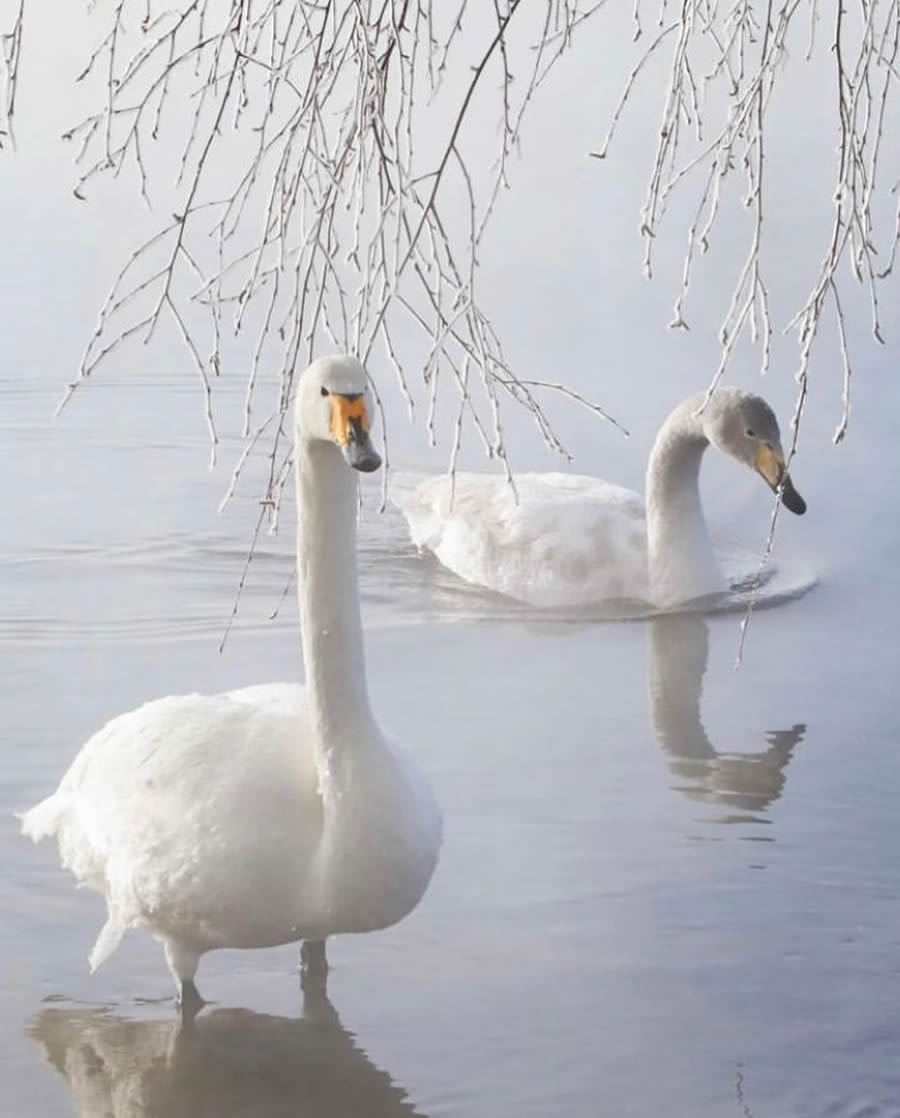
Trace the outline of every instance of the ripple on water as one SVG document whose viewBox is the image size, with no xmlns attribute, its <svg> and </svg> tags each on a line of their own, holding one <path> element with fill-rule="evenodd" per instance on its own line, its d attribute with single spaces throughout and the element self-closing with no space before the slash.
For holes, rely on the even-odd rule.
<svg viewBox="0 0 900 1118">
<path fill-rule="evenodd" d="M 239 537 L 182 530 L 106 547 L 76 541 L 54 546 L 37 546 L 2 557 L 7 574 L 0 592 L 0 644 L 60 645 L 89 639 L 102 642 L 218 640 L 224 637 L 240 586 L 240 600 L 234 626 L 243 633 L 266 633 L 275 625 L 295 625 L 293 533 L 285 530 L 275 537 L 261 536 L 247 567 L 248 543 Z M 516 621 L 564 623 L 603 622 L 646 619 L 662 612 L 638 601 L 612 601 L 564 609 L 540 609 L 463 581 L 428 554 L 419 554 L 410 542 L 401 516 L 390 507 L 383 515 L 366 512 L 360 528 L 360 585 L 365 624 L 373 628 L 433 622 Z M 771 562 L 760 574 L 758 556 L 733 550 L 721 556 L 730 590 L 700 602 L 703 613 L 718 613 L 770 607 L 798 598 L 816 584 L 816 573 L 796 563 Z"/>
</svg>

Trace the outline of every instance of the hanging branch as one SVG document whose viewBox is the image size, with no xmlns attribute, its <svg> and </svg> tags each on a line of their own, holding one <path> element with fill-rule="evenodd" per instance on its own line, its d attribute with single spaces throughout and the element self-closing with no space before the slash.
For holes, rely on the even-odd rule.
<svg viewBox="0 0 900 1118">
<path fill-rule="evenodd" d="M 640 219 L 645 275 L 652 276 L 654 252 L 672 195 L 694 183 L 697 202 L 687 229 L 687 244 L 670 327 L 687 329 L 686 307 L 699 255 L 707 253 L 714 231 L 723 221 L 723 184 L 730 175 L 743 172 L 746 184 L 741 203 L 752 213 L 747 249 L 719 332 L 720 358 L 709 387 L 710 393 L 728 367 L 739 339 L 746 335 L 759 349 L 763 374 L 770 368 L 772 329 L 766 268 L 765 209 L 772 205 L 771 192 L 764 189 L 766 140 L 772 95 L 789 59 L 788 44 L 805 33 L 807 62 L 815 57 L 820 0 L 681 0 L 677 17 L 662 0 L 657 33 L 642 50 L 630 72 L 604 142 L 594 156 L 604 159 L 636 86 L 644 80 L 650 59 L 669 50 L 659 132 Z M 792 424 L 794 450 L 804 403 L 814 342 L 829 302 L 836 318 L 843 374 L 841 416 L 833 438 L 839 443 L 846 433 L 850 411 L 851 361 L 839 268 L 846 262 L 851 279 L 865 288 L 870 309 L 870 329 L 875 342 L 883 343 L 877 282 L 892 274 L 900 231 L 900 207 L 898 203 L 892 246 L 879 270 L 873 214 L 877 197 L 879 163 L 891 96 L 898 81 L 897 55 L 900 42 L 900 0 L 859 0 L 850 19 L 844 0 L 834 0 L 834 32 L 827 46 L 835 73 L 836 168 L 834 173 L 833 216 L 821 266 L 811 290 L 784 330 L 797 332 L 799 400 Z M 636 39 L 644 32 L 635 6 Z M 805 16 L 809 30 L 799 27 Z"/>
<path fill-rule="evenodd" d="M 25 0 L 13 0 L 13 19 L 6 29 L 0 30 L 0 149 L 7 143 L 14 145 L 14 121 L 20 56 L 24 23 Z"/>
<path fill-rule="evenodd" d="M 178 338 L 199 381 L 203 414 L 215 453 L 218 377 L 229 370 L 234 336 L 246 337 L 243 441 L 225 499 L 235 492 L 251 457 L 266 465 L 261 507 L 274 530 L 289 472 L 289 453 L 283 446 L 295 372 L 325 348 L 356 352 L 373 369 L 391 371 L 411 412 L 424 395 L 424 427 L 434 442 L 447 415 L 451 476 L 465 438 L 473 434 L 513 481 L 503 425 L 510 401 L 529 411 L 546 446 L 567 455 L 542 406 L 548 390 L 605 415 L 571 387 L 511 368 L 480 291 L 478 263 L 488 225 L 509 175 L 525 112 L 577 34 L 583 38 L 606 8 L 606 0 L 501 0 L 440 6 L 429 0 L 94 0 L 87 3 L 99 34 L 79 80 L 98 91 L 93 111 L 65 135 L 75 145 L 76 196 L 86 199 L 97 179 L 129 173 L 152 211 L 165 215 L 116 276 L 65 399 L 125 344 L 151 341 L 162 328 Z M 807 62 L 826 53 L 834 74 L 835 159 L 832 220 L 815 280 L 787 328 L 797 331 L 799 395 L 791 426 L 791 454 L 795 453 L 821 321 L 833 314 L 842 370 L 839 442 L 849 427 L 853 378 L 851 281 L 864 289 L 873 338 L 882 342 L 879 287 L 893 272 L 900 235 L 900 202 L 889 241 L 878 256 L 876 229 L 883 138 L 897 122 L 891 115 L 900 41 L 900 0 L 858 0 L 849 15 L 845 0 L 834 0 L 831 36 L 816 36 L 822 0 L 661 0 L 650 32 L 645 0 L 632 0 L 631 25 L 638 52 L 597 157 L 605 158 L 635 91 L 663 60 L 665 78 L 658 131 L 640 216 L 645 274 L 653 276 L 654 252 L 674 197 L 687 194 L 691 203 L 684 258 L 670 326 L 685 329 L 695 274 L 732 200 L 731 180 L 739 179 L 750 230 L 719 331 L 720 357 L 709 391 L 725 373 L 742 338 L 758 346 L 763 373 L 771 364 L 773 332 L 767 254 L 772 200 L 770 111 L 792 46 L 802 37 Z M 1 32 L 0 139 L 11 139 L 26 0 L 12 0 L 12 20 Z M 481 139 L 486 115 L 496 123 L 496 144 L 491 165 L 473 148 L 473 120 Z"/>
<path fill-rule="evenodd" d="M 506 461 L 502 402 L 511 399 L 530 410 L 548 447 L 565 454 L 533 391 L 509 368 L 477 285 L 478 258 L 529 104 L 576 36 L 586 36 L 607 0 L 546 0 L 542 6 L 507 0 L 439 7 L 430 0 L 174 0 L 90 0 L 88 8 L 100 33 L 79 80 L 98 85 L 97 110 L 66 133 L 77 145 L 77 197 L 84 198 L 97 178 L 132 170 L 145 201 L 174 214 L 128 260 L 110 290 L 72 387 L 84 380 L 125 342 L 150 340 L 165 317 L 199 367 L 206 421 L 215 444 L 215 379 L 226 365 L 227 334 L 255 333 L 245 396 L 244 438 L 251 439 L 258 402 L 274 384 L 280 409 L 287 408 L 296 366 L 326 345 L 354 351 L 391 369 L 412 411 L 412 369 L 421 368 L 430 434 L 445 391 L 453 392 L 487 453 Z M 641 0 L 633 0 L 633 38 L 641 45 L 597 156 L 604 159 L 635 91 L 666 58 L 660 122 L 640 218 L 645 274 L 653 274 L 654 250 L 676 192 L 696 191 L 671 327 L 686 329 L 694 274 L 730 202 L 725 180 L 743 176 L 742 202 L 752 217 L 747 246 L 719 332 L 720 358 L 709 389 L 719 382 L 744 336 L 759 347 L 762 372 L 770 367 L 773 335 L 767 265 L 767 208 L 773 204 L 765 173 L 770 105 L 796 39 L 804 39 L 806 62 L 827 51 L 835 74 L 836 159 L 831 228 L 814 284 L 789 324 L 799 342 L 798 382 L 805 383 L 822 317 L 830 307 L 837 321 L 843 374 L 838 442 L 849 423 L 852 359 L 841 262 L 866 292 L 873 338 L 882 341 L 878 284 L 893 273 L 900 233 L 900 203 L 890 244 L 878 265 L 875 226 L 883 137 L 890 129 L 900 32 L 900 0 L 858 0 L 850 16 L 844 0 L 833 0 L 833 35 L 816 43 L 822 0 L 661 0 L 649 39 Z M 26 0 L 11 0 L 11 20 L 1 32 L 0 142 L 12 136 Z M 469 123 L 487 111 L 497 123 L 497 148 L 491 172 L 468 151 Z M 265 435 L 279 440 L 285 428 L 280 421 Z M 463 431 L 453 427 L 454 461 Z"/>
<path fill-rule="evenodd" d="M 295 373 L 324 348 L 355 352 L 372 368 L 382 363 L 395 375 L 411 412 L 417 389 L 411 378 L 418 366 L 428 403 L 425 427 L 436 440 L 435 415 L 445 392 L 459 398 L 450 456 L 455 465 L 464 427 L 471 429 L 511 476 L 504 436 L 502 401 L 512 400 L 531 411 L 546 445 L 566 454 L 532 389 L 509 365 L 478 288 L 478 256 L 516 147 L 523 115 L 540 83 L 569 46 L 572 31 L 600 6 L 551 0 L 536 12 L 518 0 L 496 0 L 476 10 L 465 0 L 452 12 L 426 0 L 180 0 L 167 6 L 154 0 L 98 0 L 92 7 L 102 35 L 79 80 L 96 81 L 101 95 L 95 111 L 66 134 L 76 145 L 77 197 L 86 197 L 97 178 L 131 170 L 146 201 L 173 214 L 132 253 L 116 277 L 64 401 L 126 342 L 149 342 L 160 328 L 174 328 L 202 382 L 204 414 L 214 448 L 216 379 L 227 365 L 229 336 L 251 333 L 252 351 L 244 401 L 243 445 L 225 497 L 233 495 L 252 451 L 265 453 L 269 465 L 261 504 L 274 528 L 287 475 L 282 444 Z M 498 146 L 490 173 L 468 151 L 469 124 L 487 111 L 496 114 Z"/>
</svg>

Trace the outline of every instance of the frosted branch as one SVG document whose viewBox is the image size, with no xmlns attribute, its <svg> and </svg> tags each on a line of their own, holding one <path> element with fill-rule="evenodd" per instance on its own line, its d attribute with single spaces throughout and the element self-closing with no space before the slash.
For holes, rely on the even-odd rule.
<svg viewBox="0 0 900 1118">
<path fill-rule="evenodd" d="M 286 477 L 284 438 L 295 373 L 318 353 L 339 349 L 357 353 L 376 374 L 380 364 L 395 377 L 411 414 L 424 389 L 424 423 L 434 442 L 442 441 L 435 419 L 446 392 L 459 400 L 449 453 L 454 463 L 467 427 L 510 474 L 501 405 L 505 399 L 529 409 L 547 446 L 566 455 L 534 389 L 550 387 L 608 419 L 605 412 L 565 386 L 546 386 L 509 367 L 478 286 L 478 254 L 501 191 L 508 186 L 523 117 L 541 83 L 604 3 L 550 0 L 542 7 L 504 0 L 471 9 L 465 0 L 452 9 L 420 0 L 131 0 L 100 0 L 89 6 L 100 33 L 78 79 L 98 92 L 93 112 L 66 134 L 74 143 L 78 197 L 85 198 L 98 178 L 130 171 L 148 205 L 172 215 L 126 260 L 111 288 L 65 400 L 126 342 L 151 343 L 160 330 L 173 330 L 200 380 L 204 420 L 215 452 L 215 377 L 228 374 L 232 337 L 251 334 L 243 413 L 243 443 L 224 498 L 234 494 L 251 452 L 268 456 L 263 509 L 276 526 Z M 489 168 L 471 154 L 470 130 L 487 113 L 498 123 L 495 159 Z"/>
<path fill-rule="evenodd" d="M 644 244 L 644 272 L 652 277 L 654 252 L 674 193 L 695 190 L 680 281 L 670 327 L 688 329 L 687 308 L 699 257 L 706 253 L 724 215 L 723 184 L 729 177 L 744 176 L 741 204 L 751 214 L 746 251 L 740 259 L 731 296 L 719 329 L 720 357 L 709 387 L 710 393 L 728 368 L 741 337 L 758 347 L 763 374 L 771 365 L 773 325 L 771 318 L 767 258 L 766 211 L 772 204 L 765 171 L 772 97 L 789 60 L 788 43 L 804 41 L 806 62 L 817 61 L 826 50 L 834 70 L 833 119 L 836 137 L 832 219 L 816 281 L 785 329 L 796 331 L 801 412 L 819 324 L 830 300 L 835 309 L 843 377 L 841 415 L 834 438 L 844 438 L 849 420 L 850 358 L 848 325 L 840 292 L 851 281 L 866 290 L 873 340 L 883 342 L 878 285 L 893 272 L 900 235 L 900 207 L 898 203 L 888 246 L 877 247 L 875 215 L 879 212 L 882 143 L 887 130 L 897 127 L 897 57 L 900 44 L 900 0 L 859 0 L 850 16 L 845 0 L 835 0 L 831 41 L 817 43 L 816 27 L 823 14 L 819 0 L 735 0 L 724 7 L 715 0 L 680 0 L 678 11 L 664 1 L 658 15 L 659 32 L 638 52 L 612 114 L 605 139 L 593 156 L 605 159 L 621 119 L 654 56 L 666 51 L 666 81 L 659 127 L 638 227 Z M 639 7 L 635 6 L 635 28 L 641 31 Z M 840 275 L 841 263 L 847 264 L 847 278 Z M 785 113 L 784 95 L 778 108 Z"/>
<path fill-rule="evenodd" d="M 7 142 L 14 145 L 14 119 L 16 107 L 19 66 L 25 15 L 25 0 L 12 0 L 12 21 L 0 30 L 0 148 Z"/>
</svg>

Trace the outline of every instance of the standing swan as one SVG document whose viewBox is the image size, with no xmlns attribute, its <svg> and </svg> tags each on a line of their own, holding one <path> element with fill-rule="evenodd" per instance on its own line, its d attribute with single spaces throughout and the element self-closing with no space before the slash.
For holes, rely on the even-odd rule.
<svg viewBox="0 0 900 1118">
<path fill-rule="evenodd" d="M 769 405 L 761 398 L 730 386 L 715 390 L 704 408 L 705 393 L 693 396 L 674 409 L 660 429 L 649 458 L 646 477 L 647 507 L 637 493 L 585 476 L 556 473 L 516 475 L 514 492 L 502 477 L 477 473 L 433 478 L 394 498 L 407 519 L 414 544 L 432 551 L 444 565 L 465 580 L 540 607 L 567 607 L 625 598 L 666 608 L 725 589 L 724 580 L 716 563 L 701 506 L 698 479 L 703 452 L 711 444 L 757 471 L 793 513 L 804 514 L 806 506 L 786 473 L 778 423 Z"/>
<path fill-rule="evenodd" d="M 34 840 L 55 834 L 63 863 L 80 881 L 106 895 L 108 917 L 89 958 L 92 971 L 112 953 L 127 928 L 144 927 L 161 941 L 183 1006 L 202 1004 L 193 981 L 201 954 L 216 948 L 257 948 L 303 940 L 303 963 L 324 981 L 326 936 L 386 928 L 405 917 L 422 898 L 436 865 L 441 837 L 441 815 L 429 788 L 411 763 L 395 756 L 372 717 L 366 685 L 356 566 L 357 479 L 353 471 L 373 472 L 382 464 L 368 437 L 370 409 L 365 370 L 355 358 L 342 356 L 316 360 L 298 381 L 295 417 L 295 464 L 299 517 L 297 541 L 298 593 L 307 688 L 291 684 L 262 685 L 210 696 L 192 694 L 162 698 L 112 720 L 85 744 L 54 793 L 23 816 L 22 831 Z"/>
</svg>

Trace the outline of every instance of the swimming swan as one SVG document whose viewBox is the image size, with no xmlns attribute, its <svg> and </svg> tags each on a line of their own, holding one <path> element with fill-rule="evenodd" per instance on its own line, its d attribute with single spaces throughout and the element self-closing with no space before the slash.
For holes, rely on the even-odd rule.
<svg viewBox="0 0 900 1118">
<path fill-rule="evenodd" d="M 638 494 L 591 477 L 558 473 L 515 475 L 515 493 L 503 477 L 474 473 L 435 477 L 393 497 L 408 521 L 413 543 L 433 552 L 441 563 L 463 579 L 539 607 L 566 607 L 615 599 L 631 599 L 667 608 L 726 588 L 714 556 L 702 510 L 697 479 L 703 454 L 710 444 L 756 470 L 793 513 L 803 514 L 807 506 L 787 475 L 777 419 L 764 399 L 731 386 L 716 389 L 701 412 L 705 394 L 694 395 L 673 410 L 659 430 L 649 458 L 646 476 L 647 508 Z"/>
<path fill-rule="evenodd" d="M 258 948 L 302 940 L 306 967 L 324 972 L 326 936 L 382 929 L 404 918 L 420 901 L 435 869 L 441 838 L 441 817 L 433 795 L 414 767 L 394 754 L 373 719 L 366 685 L 356 567 L 357 480 L 354 470 L 373 472 L 381 463 L 368 435 L 371 406 L 363 366 L 352 357 L 329 357 L 315 361 L 299 380 L 295 411 L 295 467 L 299 514 L 297 556 L 301 630 L 307 685 L 271 684 L 209 696 L 193 694 L 162 698 L 112 720 L 85 743 L 55 793 L 23 815 L 22 831 L 34 840 L 56 835 L 63 864 L 79 881 L 106 895 L 108 917 L 89 958 L 92 971 L 110 955 L 128 927 L 145 927 L 161 941 L 183 1005 L 200 1002 L 193 980 L 201 954 L 217 948 Z"/>
</svg>

